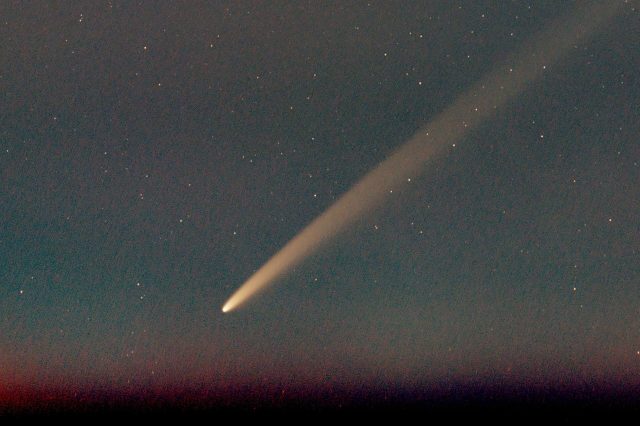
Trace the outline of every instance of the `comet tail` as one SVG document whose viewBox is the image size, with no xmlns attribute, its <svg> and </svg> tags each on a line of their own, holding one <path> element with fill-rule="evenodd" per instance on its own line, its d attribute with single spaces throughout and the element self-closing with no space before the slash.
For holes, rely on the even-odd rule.
<svg viewBox="0 0 640 426">
<path fill-rule="evenodd" d="M 494 69 L 462 95 L 424 127 L 418 130 L 412 138 L 368 174 L 290 241 L 239 288 L 223 306 L 222 311 L 227 312 L 235 309 L 309 256 L 325 243 L 370 210 L 383 202 L 390 192 L 422 172 L 427 164 L 447 152 L 478 124 L 492 117 L 498 109 L 516 97 L 575 46 L 577 42 L 587 37 L 614 17 L 622 7 L 623 1 L 602 1 L 588 4 L 582 3 L 572 16 L 558 20 L 547 29 L 524 45 L 521 49 Z"/>
</svg>

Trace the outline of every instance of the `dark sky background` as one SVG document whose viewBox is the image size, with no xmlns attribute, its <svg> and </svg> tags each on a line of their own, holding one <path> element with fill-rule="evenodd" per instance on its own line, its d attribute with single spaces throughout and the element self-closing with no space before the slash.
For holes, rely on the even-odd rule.
<svg viewBox="0 0 640 426">
<path fill-rule="evenodd" d="M 575 5 L 571 2 L 262 2 L 246 1 L 192 2 L 5 2 L 0 7 L 0 378 L 5 394 L 15 387 L 59 387 L 70 390 L 211 388 L 222 391 L 242 384 L 245 393 L 260 394 L 262 387 L 328 389 L 338 385 L 355 391 L 384 385 L 393 391 L 477 381 L 516 386 L 607 383 L 617 385 L 636 383 L 640 370 L 640 77 L 640 14 L 632 2 L 616 20 L 554 64 L 525 93 L 484 123 L 404 190 L 245 307 L 230 314 L 221 314 L 222 304 L 240 284 L 347 189 L 517 47 Z"/>
</svg>

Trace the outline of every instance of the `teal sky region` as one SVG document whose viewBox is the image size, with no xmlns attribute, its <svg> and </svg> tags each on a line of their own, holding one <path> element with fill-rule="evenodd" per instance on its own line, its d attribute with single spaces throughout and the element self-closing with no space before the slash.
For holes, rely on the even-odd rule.
<svg viewBox="0 0 640 426">
<path fill-rule="evenodd" d="M 355 393 L 381 387 L 396 393 L 426 387 L 482 382 L 500 386 L 636 386 L 640 371 L 640 153 L 639 8 L 631 1 L 608 26 L 578 44 L 510 103 L 464 136 L 465 140 L 378 209 L 372 210 L 341 236 L 281 279 L 277 285 L 233 314 L 221 314 L 220 307 L 237 287 L 350 187 L 527 40 L 577 5 L 573 2 L 148 2 L 3 2 L 0 6 L 0 267 L 0 397 L 7 402 L 17 389 L 37 390 L 171 392 L 176 389 L 211 389 L 259 396 L 262 389 L 347 389 Z"/>
</svg>

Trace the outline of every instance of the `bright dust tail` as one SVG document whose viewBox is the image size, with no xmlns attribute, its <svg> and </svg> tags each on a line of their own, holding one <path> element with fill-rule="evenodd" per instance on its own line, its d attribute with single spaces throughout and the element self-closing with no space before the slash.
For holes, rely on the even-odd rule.
<svg viewBox="0 0 640 426">
<path fill-rule="evenodd" d="M 448 151 L 460 141 L 466 133 L 494 115 L 496 110 L 519 95 L 534 81 L 582 40 L 612 19 L 622 9 L 623 1 L 604 1 L 588 4 L 584 3 L 570 16 L 556 21 L 547 29 L 532 39 L 506 61 L 497 66 L 475 85 L 457 99 L 388 158 L 366 175 L 330 207 L 290 241 L 239 288 L 223 306 L 222 311 L 227 312 L 237 308 L 317 250 L 325 243 L 370 210 L 383 202 L 393 188 L 397 188 L 422 172 L 427 164 Z"/>
</svg>

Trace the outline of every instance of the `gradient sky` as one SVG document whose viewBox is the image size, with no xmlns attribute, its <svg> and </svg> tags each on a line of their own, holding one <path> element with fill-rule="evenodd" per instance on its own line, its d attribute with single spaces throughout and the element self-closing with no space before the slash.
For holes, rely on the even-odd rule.
<svg viewBox="0 0 640 426">
<path fill-rule="evenodd" d="M 59 386 L 74 389 L 247 385 L 255 393 L 265 384 L 325 387 L 338 383 L 358 390 L 381 382 L 405 389 L 426 384 L 481 380 L 498 383 L 629 383 L 640 375 L 640 86 L 640 11 L 632 1 L 612 24 L 579 45 L 526 90 L 401 192 L 242 309 L 224 316 L 219 309 L 232 292 L 279 249 L 358 180 L 525 41 L 575 6 L 572 2 L 148 2 L 3 2 L 0 8 L 0 378 L 5 387 Z"/>
</svg>

